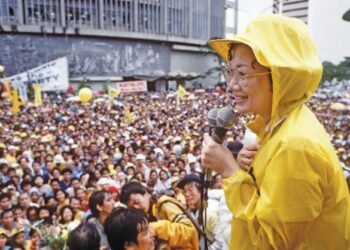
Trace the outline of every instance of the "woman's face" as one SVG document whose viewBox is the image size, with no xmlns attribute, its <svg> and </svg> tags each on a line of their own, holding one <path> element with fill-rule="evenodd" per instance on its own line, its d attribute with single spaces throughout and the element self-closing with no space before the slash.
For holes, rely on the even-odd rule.
<svg viewBox="0 0 350 250">
<path fill-rule="evenodd" d="M 78 189 L 76 193 L 77 197 L 82 200 L 83 199 L 85 198 L 85 191 L 82 189 Z"/>
<path fill-rule="evenodd" d="M 43 178 L 39 177 L 36 177 L 35 180 L 35 184 L 37 187 L 41 187 L 43 184 Z"/>
<path fill-rule="evenodd" d="M 62 191 L 58 191 L 56 194 L 56 197 L 57 201 L 61 202 L 65 200 L 65 195 Z"/>
<path fill-rule="evenodd" d="M 61 176 L 61 175 L 60 171 L 55 169 L 54 171 L 53 169 L 53 173 L 52 173 L 54 178 L 55 178 L 59 179 Z"/>
<path fill-rule="evenodd" d="M 269 74 L 265 74 L 249 78 L 245 80 L 239 79 L 239 74 L 255 74 L 269 71 L 269 69 L 261 65 L 257 62 L 252 50 L 247 46 L 242 44 L 235 47 L 231 50 L 232 59 L 229 63 L 229 67 L 232 69 L 236 69 L 236 76 L 231 79 L 228 83 L 228 89 L 232 94 L 235 99 L 235 109 L 242 113 L 256 113 L 262 116 L 266 121 L 270 120 L 272 103 L 272 85 Z"/>
<path fill-rule="evenodd" d="M 1 234 L 0 237 L 0 247 L 4 248 L 7 242 L 7 237 L 3 234 Z"/>
<path fill-rule="evenodd" d="M 73 214 L 71 210 L 72 209 L 66 208 L 65 208 L 62 215 L 63 219 L 64 222 L 67 223 L 71 222 L 73 219 Z"/>
<path fill-rule="evenodd" d="M 163 180 L 167 180 L 168 178 L 168 176 L 165 172 L 161 171 L 160 174 L 160 179 Z"/>
<path fill-rule="evenodd" d="M 156 181 L 158 177 L 158 176 L 157 172 L 152 172 L 150 176 L 150 178 L 152 181 Z"/>
<path fill-rule="evenodd" d="M 30 210 L 28 213 L 28 219 L 33 222 L 33 221 L 37 221 L 38 219 L 38 215 L 37 211 L 33 210 Z"/>
<path fill-rule="evenodd" d="M 105 195 L 103 203 L 101 212 L 104 212 L 106 214 L 110 214 L 112 211 L 114 207 L 115 202 L 114 201 L 111 195 L 112 194 L 108 194 L 106 195 Z"/>
</svg>

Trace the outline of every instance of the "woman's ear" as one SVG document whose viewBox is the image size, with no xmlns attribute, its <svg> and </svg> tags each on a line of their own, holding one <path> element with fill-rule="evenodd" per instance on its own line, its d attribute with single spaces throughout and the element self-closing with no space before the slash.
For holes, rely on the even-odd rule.
<svg viewBox="0 0 350 250">
<path fill-rule="evenodd" d="M 101 212 L 103 209 L 102 205 L 97 205 L 96 207 L 99 212 Z"/>
</svg>

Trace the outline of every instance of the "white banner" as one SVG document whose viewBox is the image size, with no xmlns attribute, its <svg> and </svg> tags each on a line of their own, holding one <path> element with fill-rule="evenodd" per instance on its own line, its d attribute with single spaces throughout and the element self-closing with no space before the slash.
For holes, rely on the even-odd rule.
<svg viewBox="0 0 350 250">
<path fill-rule="evenodd" d="M 141 81 L 128 81 L 115 83 L 118 90 L 122 93 L 139 92 L 147 92 L 147 81 L 143 80 L 139 80 Z"/>
<path fill-rule="evenodd" d="M 22 73 L 9 77 L 8 78 L 12 86 L 18 88 L 19 90 L 23 90 L 27 88 L 28 84 L 39 83 L 41 87 L 41 91 L 62 91 L 60 90 L 66 91 L 69 85 L 68 74 L 68 64 L 67 57 L 63 57 L 40 66 Z"/>
</svg>

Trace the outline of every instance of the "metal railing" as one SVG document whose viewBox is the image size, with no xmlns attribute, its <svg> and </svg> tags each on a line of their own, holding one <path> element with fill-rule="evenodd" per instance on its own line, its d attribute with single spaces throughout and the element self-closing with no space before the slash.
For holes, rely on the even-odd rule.
<svg viewBox="0 0 350 250">
<path fill-rule="evenodd" d="M 197 39 L 203 40 L 224 35 L 225 0 L 0 0 L 0 25 L 27 25 L 69 28 L 87 28 L 128 32 L 132 32 Z"/>
</svg>

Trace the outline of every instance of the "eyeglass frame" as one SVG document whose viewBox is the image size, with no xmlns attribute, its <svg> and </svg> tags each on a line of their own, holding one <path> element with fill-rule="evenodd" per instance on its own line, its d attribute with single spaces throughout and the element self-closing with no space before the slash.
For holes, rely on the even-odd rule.
<svg viewBox="0 0 350 250">
<path fill-rule="evenodd" d="M 248 79 L 263 75 L 270 74 L 271 74 L 271 71 L 259 72 L 261 73 L 244 74 L 240 76 L 239 73 L 237 76 L 238 69 L 241 67 L 232 68 L 228 66 L 224 66 L 221 68 L 221 72 L 223 75 L 228 85 L 234 77 L 237 77 L 238 83 L 239 86 L 244 87 L 248 86 Z M 228 78 L 225 73 L 224 70 L 229 70 L 234 73 L 233 74 L 232 77 Z M 249 67 L 248 65 L 247 67 Z"/>
</svg>

